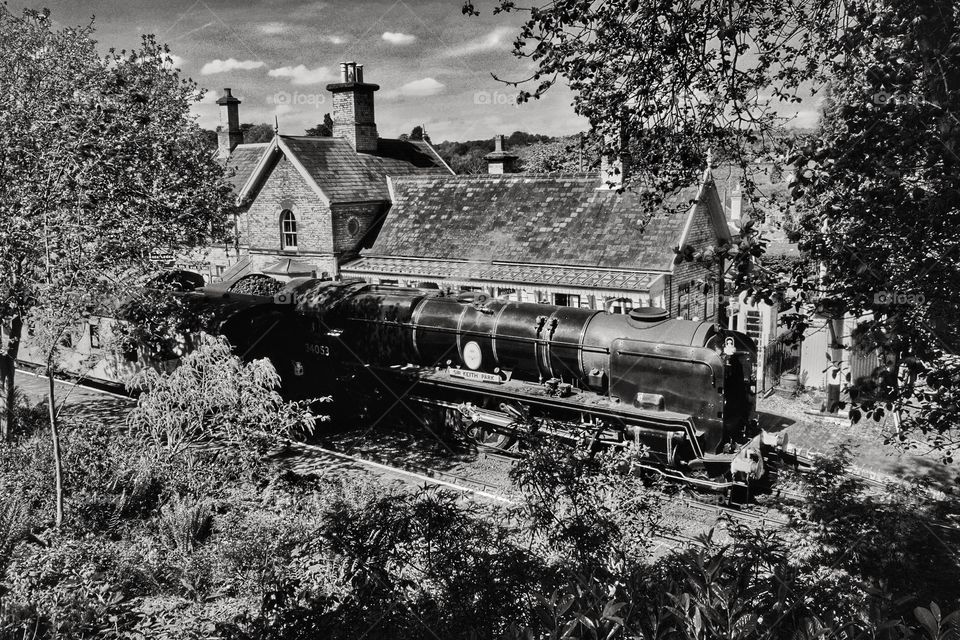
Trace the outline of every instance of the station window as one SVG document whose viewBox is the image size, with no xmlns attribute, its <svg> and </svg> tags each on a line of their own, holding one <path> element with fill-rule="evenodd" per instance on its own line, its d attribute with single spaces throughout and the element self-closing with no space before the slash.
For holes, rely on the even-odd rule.
<svg viewBox="0 0 960 640">
<path fill-rule="evenodd" d="M 554 305 L 564 306 L 579 307 L 580 305 L 580 295 L 557 293 L 559 294 L 554 294 Z"/>
<path fill-rule="evenodd" d="M 627 298 L 614 299 L 610 304 L 610 313 L 619 314 L 626 314 L 633 309 L 633 303 L 631 299 Z"/>
<path fill-rule="evenodd" d="M 704 320 L 710 321 L 714 318 L 716 311 L 716 301 L 711 285 L 705 285 L 703 291 L 705 300 L 704 307 Z"/>
<path fill-rule="evenodd" d="M 296 249 L 298 245 L 298 234 L 296 217 L 291 210 L 287 209 L 282 211 L 280 218 L 281 238 L 281 245 L 283 249 Z"/>
</svg>

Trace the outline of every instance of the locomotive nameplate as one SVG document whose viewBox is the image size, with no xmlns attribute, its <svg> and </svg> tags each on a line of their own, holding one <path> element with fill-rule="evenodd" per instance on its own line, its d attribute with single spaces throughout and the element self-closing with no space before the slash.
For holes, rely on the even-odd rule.
<svg viewBox="0 0 960 640">
<path fill-rule="evenodd" d="M 500 384 L 504 382 L 500 375 L 484 372 L 451 368 L 448 368 L 448 373 L 453 377 L 461 378 L 466 380 Z"/>
</svg>

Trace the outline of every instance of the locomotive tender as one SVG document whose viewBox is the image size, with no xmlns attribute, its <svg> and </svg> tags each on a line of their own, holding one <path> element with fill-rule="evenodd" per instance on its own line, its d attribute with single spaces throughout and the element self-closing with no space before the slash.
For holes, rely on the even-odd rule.
<svg viewBox="0 0 960 640">
<path fill-rule="evenodd" d="M 605 443 L 639 442 L 648 445 L 652 462 L 677 470 L 706 470 L 709 476 L 745 481 L 762 477 L 763 437 L 750 440 L 755 401 L 755 346 L 749 337 L 710 322 L 672 319 L 661 309 L 637 309 L 626 315 L 562 306 L 504 301 L 479 294 L 443 295 L 439 291 L 370 284 L 297 279 L 272 298 L 207 291 L 208 297 L 244 299 L 251 304 L 224 331 L 240 349 L 245 342 L 274 361 L 288 389 L 303 397 L 316 395 L 322 381 L 357 379 L 386 388 L 396 405 L 409 399 L 462 415 L 482 442 L 497 447 L 510 447 L 522 424 L 563 437 L 585 429 Z"/>
</svg>

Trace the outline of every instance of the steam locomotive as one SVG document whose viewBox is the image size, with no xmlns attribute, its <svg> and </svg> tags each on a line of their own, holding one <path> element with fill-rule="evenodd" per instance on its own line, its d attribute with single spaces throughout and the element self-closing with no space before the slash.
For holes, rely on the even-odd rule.
<svg viewBox="0 0 960 640">
<path fill-rule="evenodd" d="M 641 443 L 648 447 L 650 460 L 668 473 L 726 480 L 717 485 L 743 484 L 763 477 L 763 457 L 770 447 L 782 449 L 784 444 L 754 433 L 756 347 L 748 336 L 707 322 L 670 319 L 664 309 L 642 308 L 625 315 L 571 307 L 506 301 L 475 293 L 444 295 L 440 291 L 299 278 L 271 297 L 202 290 L 194 293 L 233 310 L 219 330 L 247 357 L 270 357 L 279 372 L 288 396 L 304 398 L 333 390 L 334 395 L 350 392 L 343 382 L 381 388 L 391 404 L 417 402 L 460 417 L 479 441 L 491 447 L 508 448 L 526 427 L 565 437 L 591 432 L 596 441 L 610 444 Z"/>
</svg>

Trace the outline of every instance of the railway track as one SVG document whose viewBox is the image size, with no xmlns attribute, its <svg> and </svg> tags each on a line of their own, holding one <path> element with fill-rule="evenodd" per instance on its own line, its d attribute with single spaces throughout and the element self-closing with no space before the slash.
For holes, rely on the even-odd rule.
<svg viewBox="0 0 960 640">
<path fill-rule="evenodd" d="M 350 468 L 362 468 L 375 475 L 390 477 L 406 482 L 439 487 L 454 491 L 470 499 L 505 505 L 516 504 L 517 500 L 506 493 L 503 486 L 467 477 L 460 474 L 382 457 L 343 452 L 319 445 L 288 441 L 285 448 L 287 453 L 280 452 L 276 455 L 295 473 L 320 475 L 331 472 L 345 471 Z M 781 528 L 788 523 L 785 519 L 771 516 L 766 513 L 757 513 L 753 507 L 732 507 L 681 496 L 680 501 L 689 509 L 719 518 L 725 518 L 753 526 L 767 528 Z M 63 381 L 64 384 L 82 388 L 88 393 L 113 398 L 121 408 L 129 408 L 134 400 L 130 396 L 109 391 L 98 385 L 86 384 L 82 381 Z M 521 457 L 521 453 L 480 445 L 477 449 L 486 456 L 513 462 Z M 882 478 L 865 470 L 856 469 L 850 474 L 865 480 L 868 485 L 878 488 L 897 478 Z M 774 489 L 774 495 L 795 501 L 804 500 L 803 493 L 785 489 Z M 675 479 L 673 473 L 656 467 L 650 467 L 651 471 L 661 474 L 668 480 L 690 480 L 681 474 Z M 696 543 L 696 538 L 663 534 L 662 538 L 675 542 Z M 960 531 L 960 525 L 931 522 L 929 524 L 941 530 Z M 807 449 L 802 451 L 802 456 L 809 460 L 826 454 Z"/>
</svg>

